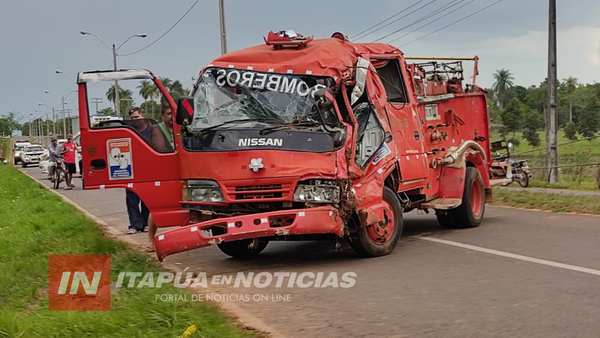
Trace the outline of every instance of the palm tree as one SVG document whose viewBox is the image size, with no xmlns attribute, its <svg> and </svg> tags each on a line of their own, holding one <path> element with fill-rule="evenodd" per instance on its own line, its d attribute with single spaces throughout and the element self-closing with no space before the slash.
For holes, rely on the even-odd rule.
<svg viewBox="0 0 600 338">
<path fill-rule="evenodd" d="M 492 89 L 497 97 L 500 108 L 503 108 L 506 98 L 506 92 L 514 85 L 513 83 L 514 79 L 512 75 L 509 70 L 503 68 L 500 70 L 496 70 L 496 73 L 493 75 L 495 82 L 492 87 Z"/>
<path fill-rule="evenodd" d="M 572 97 L 574 92 L 577 87 L 577 78 L 570 76 L 569 78 L 564 80 L 565 82 L 566 89 L 569 96 L 569 122 L 572 122 Z"/>
<path fill-rule="evenodd" d="M 106 94 L 106 96 L 109 101 L 114 103 L 115 97 L 115 85 L 111 85 L 113 86 L 110 86 Z M 120 94 L 122 90 L 120 86 L 119 87 L 119 94 Z"/>
</svg>

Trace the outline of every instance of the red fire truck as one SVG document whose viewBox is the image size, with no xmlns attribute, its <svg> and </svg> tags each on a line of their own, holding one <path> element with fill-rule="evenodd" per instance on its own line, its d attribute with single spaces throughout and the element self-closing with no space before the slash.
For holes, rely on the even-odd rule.
<svg viewBox="0 0 600 338">
<path fill-rule="evenodd" d="M 458 228 L 477 227 L 482 221 L 486 202 L 490 200 L 488 119 L 485 92 L 475 84 L 478 58 L 408 58 L 394 46 L 377 43 L 351 43 L 344 38 L 305 39 L 297 43 L 269 43 L 222 55 L 201 70 L 189 96 L 181 97 L 176 104 L 158 78 L 148 70 L 91 71 L 78 74 L 80 123 L 86 189 L 127 188 L 137 193 L 149 209 L 158 227 L 176 227 L 159 233 L 155 238 L 156 253 L 160 260 L 169 255 L 215 244 L 225 253 L 234 257 L 255 256 L 272 240 L 347 239 L 354 250 L 361 256 L 380 256 L 392 253 L 400 238 L 403 227 L 403 213 L 415 209 L 434 210 L 442 227 Z M 90 100 L 98 88 L 93 81 L 111 86 L 116 83 L 152 81 L 176 113 L 174 127 L 174 151 L 161 152 L 142 134 L 139 120 L 112 121 L 95 126 L 90 125 Z M 472 83 L 464 83 L 463 64 L 466 60 L 474 63 Z M 147 111 L 146 125 L 152 126 L 161 115 Z"/>
</svg>

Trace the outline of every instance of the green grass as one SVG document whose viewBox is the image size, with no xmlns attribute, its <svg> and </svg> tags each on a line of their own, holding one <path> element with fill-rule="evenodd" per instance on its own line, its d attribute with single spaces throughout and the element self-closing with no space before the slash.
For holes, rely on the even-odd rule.
<svg viewBox="0 0 600 338">
<path fill-rule="evenodd" d="M 62 200 L 22 174 L 11 165 L 0 165 L 0 237 L 2 241 L 0 248 L 0 337 L 177 337 L 190 325 L 196 325 L 199 331 L 192 337 L 246 337 L 251 335 L 225 318 L 214 305 L 200 302 L 155 302 L 155 294 L 179 294 L 188 292 L 168 284 L 158 289 L 150 288 L 120 288 L 112 296 L 112 309 L 108 311 L 48 311 L 48 255 L 53 254 L 111 254 L 111 275 L 114 283 L 121 271 L 160 271 L 150 259 L 136 252 L 127 244 L 105 237 L 99 226 Z"/>
<path fill-rule="evenodd" d="M 600 199 L 591 197 L 571 196 L 560 195 L 540 193 L 531 193 L 533 192 L 493 189 L 493 201 L 491 205 L 516 207 L 530 209 L 548 210 L 555 212 L 570 212 L 590 214 L 600 215 Z"/>
</svg>

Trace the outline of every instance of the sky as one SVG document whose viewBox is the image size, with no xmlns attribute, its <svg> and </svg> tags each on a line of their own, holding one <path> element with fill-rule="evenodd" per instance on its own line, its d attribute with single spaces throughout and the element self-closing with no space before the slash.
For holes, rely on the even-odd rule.
<svg viewBox="0 0 600 338">
<path fill-rule="evenodd" d="M 13 111 L 25 122 L 30 118 L 47 114 L 51 107 L 59 108 L 61 101 L 57 96 L 66 96 L 67 109 L 77 109 L 74 78 L 79 71 L 112 68 L 112 52 L 95 37 L 79 35 L 81 30 L 95 33 L 110 45 L 119 45 L 133 34 L 146 33 L 147 38 L 132 38 L 118 50 L 118 68 L 146 68 L 158 75 L 181 81 L 188 88 L 199 70 L 220 54 L 220 42 L 218 0 L 201 0 L 170 32 L 147 49 L 129 56 L 123 55 L 144 48 L 164 33 L 194 4 L 195 0 L 160 1 L 156 0 L 55 0 L 49 1 L 3 0 L 0 15 L 0 60 L 2 79 L 0 83 L 0 116 Z M 373 41 L 405 27 L 381 42 L 401 37 L 392 43 L 409 56 L 480 56 L 478 84 L 483 87 L 491 87 L 495 70 L 505 68 L 510 70 L 517 84 L 525 86 L 538 85 L 547 75 L 548 0 L 504 0 L 472 16 L 465 18 L 498 0 L 316 0 L 292 1 L 270 0 L 225 0 L 227 47 L 231 51 L 263 43 L 263 37 L 271 30 L 293 29 L 304 35 L 313 35 L 317 38 L 328 37 L 335 31 L 341 31 L 351 37 L 401 11 L 406 10 L 393 19 L 401 19 L 357 41 L 362 42 Z M 600 83 L 600 0 L 557 0 L 558 74 L 559 79 L 574 76 L 582 83 Z M 428 20 L 427 15 L 444 8 L 449 8 Z M 104 96 L 100 109 L 112 105 Z M 462 18 L 466 19 L 443 29 L 439 29 Z M 136 104 L 143 102 L 136 94 Z M 55 74 L 56 69 L 68 74 Z M 46 89 L 57 94 L 45 93 Z"/>
</svg>

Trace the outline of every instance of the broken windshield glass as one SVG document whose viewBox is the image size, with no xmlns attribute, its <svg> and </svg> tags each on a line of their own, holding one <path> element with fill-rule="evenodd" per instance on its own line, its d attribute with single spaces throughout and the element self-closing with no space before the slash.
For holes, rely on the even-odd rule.
<svg viewBox="0 0 600 338">
<path fill-rule="evenodd" d="M 195 108 L 194 118 L 191 127 L 193 132 L 224 124 L 236 120 L 260 120 L 267 123 L 277 125 L 301 126 L 320 119 L 315 103 L 314 94 L 319 89 L 333 86 L 334 82 L 332 78 L 301 75 L 266 73 L 246 70 L 215 68 L 208 68 L 203 73 L 194 94 Z M 332 110 L 324 113 L 325 123 L 333 125 L 338 124 L 336 112 Z"/>
</svg>

